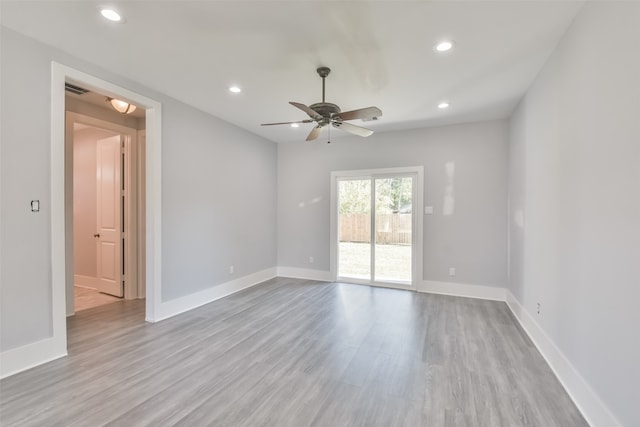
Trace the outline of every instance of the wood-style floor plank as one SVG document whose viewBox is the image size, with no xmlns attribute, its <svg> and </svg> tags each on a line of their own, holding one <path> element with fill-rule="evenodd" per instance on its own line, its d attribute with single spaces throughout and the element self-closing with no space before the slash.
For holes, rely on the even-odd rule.
<svg viewBox="0 0 640 427">
<path fill-rule="evenodd" d="M 504 303 L 436 295 L 356 285 L 278 278 L 156 324 L 144 323 L 144 301 L 124 301 L 84 310 L 68 320 L 69 356 L 0 381 L 0 425 L 5 426 L 315 426 L 463 426 L 467 427 L 522 426 L 588 426 L 577 409 Z"/>
</svg>

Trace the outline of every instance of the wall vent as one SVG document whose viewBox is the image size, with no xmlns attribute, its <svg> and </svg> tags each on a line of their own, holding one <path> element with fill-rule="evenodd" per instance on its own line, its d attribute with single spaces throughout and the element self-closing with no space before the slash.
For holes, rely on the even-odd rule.
<svg viewBox="0 0 640 427">
<path fill-rule="evenodd" d="M 89 90 L 87 90 L 78 86 L 69 83 L 65 83 L 65 90 L 78 95 L 82 95 L 89 92 Z"/>
</svg>

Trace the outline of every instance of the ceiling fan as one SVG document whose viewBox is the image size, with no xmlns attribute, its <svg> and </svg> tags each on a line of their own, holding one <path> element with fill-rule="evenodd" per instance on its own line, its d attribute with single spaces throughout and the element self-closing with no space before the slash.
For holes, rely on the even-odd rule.
<svg viewBox="0 0 640 427">
<path fill-rule="evenodd" d="M 370 107 L 343 112 L 336 104 L 325 102 L 325 80 L 331 70 L 327 67 L 319 67 L 316 71 L 322 79 L 322 102 L 316 103 L 308 106 L 304 104 L 296 102 L 288 102 L 292 105 L 305 112 L 311 118 L 299 121 L 271 123 L 261 124 L 261 126 L 282 125 L 287 124 L 316 123 L 316 125 L 307 136 L 306 141 L 310 141 L 318 138 L 322 131 L 323 126 L 331 125 L 334 127 L 359 136 L 366 137 L 373 134 L 373 130 L 347 123 L 345 121 L 358 119 L 367 120 L 377 120 L 382 114 L 381 110 L 376 107 Z"/>
</svg>

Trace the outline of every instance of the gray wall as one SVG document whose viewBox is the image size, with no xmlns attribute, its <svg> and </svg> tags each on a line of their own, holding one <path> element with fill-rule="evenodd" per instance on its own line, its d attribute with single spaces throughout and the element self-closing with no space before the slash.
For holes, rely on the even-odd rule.
<svg viewBox="0 0 640 427">
<path fill-rule="evenodd" d="M 624 426 L 640 426 L 637 385 L 640 381 L 640 311 L 637 307 L 640 295 L 640 59 L 637 46 L 640 41 L 640 4 L 636 2 L 589 2 L 580 13 L 516 111 L 511 124 L 510 179 L 510 226 L 511 230 L 510 287 L 513 294 L 544 330 Z M 541 315 L 536 315 L 536 302 L 541 302 Z"/>
<path fill-rule="evenodd" d="M 407 166 L 424 166 L 424 202 L 426 206 L 434 206 L 434 215 L 424 215 L 424 280 L 430 280 L 503 287 L 507 285 L 507 148 L 508 126 L 503 120 L 435 128 L 375 134 L 367 138 L 351 137 L 335 139 L 328 145 L 321 139 L 313 143 L 282 144 L 278 146 L 278 260 L 279 266 L 329 271 L 330 219 L 330 171 L 383 168 Z M 445 163 L 455 161 L 455 213 L 449 216 L 443 215 L 443 201 L 446 184 Z M 451 278 L 447 272 L 450 266 L 455 266 L 457 275 Z M 314 264 L 308 264 L 309 255 L 314 257 Z M 416 211 L 425 212 L 420 206 Z"/>
<path fill-rule="evenodd" d="M 163 215 L 162 219 L 163 247 L 163 300 L 172 299 L 205 289 L 213 284 L 221 283 L 265 269 L 276 266 L 276 203 L 277 151 L 274 143 L 266 141 L 185 105 L 165 103 L 163 107 L 164 120 L 163 139 L 175 143 L 163 145 Z M 228 273 L 231 264 L 236 270 L 233 276 Z"/>
<path fill-rule="evenodd" d="M 162 259 L 164 300 L 176 298 L 276 265 L 276 184 L 277 150 L 274 144 L 161 94 L 6 29 L 2 27 L 0 90 L 2 94 L 1 127 L 1 176 L 0 346 L 3 351 L 51 337 L 50 204 L 50 102 L 51 60 L 56 61 L 137 92 L 162 103 L 163 163 L 162 189 L 163 248 Z M 30 213 L 30 199 L 40 199 L 41 213 Z M 235 276 L 228 275 L 229 263 L 235 263 Z"/>
</svg>

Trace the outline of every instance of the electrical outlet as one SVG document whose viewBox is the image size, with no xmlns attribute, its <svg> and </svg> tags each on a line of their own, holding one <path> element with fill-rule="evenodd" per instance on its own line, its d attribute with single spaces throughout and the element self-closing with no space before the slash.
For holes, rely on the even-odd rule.
<svg viewBox="0 0 640 427">
<path fill-rule="evenodd" d="M 309 258 L 308 259 L 310 264 L 313 264 L 314 262 L 314 258 L 313 256 L 309 256 Z"/>
<path fill-rule="evenodd" d="M 234 274 L 234 267 L 235 266 L 231 265 L 229 267 L 229 274 Z"/>
<path fill-rule="evenodd" d="M 456 275 L 456 271 L 455 267 L 450 267 L 449 270 L 449 276 L 454 276 Z"/>
<path fill-rule="evenodd" d="M 539 315 L 541 312 L 541 304 L 539 301 L 537 304 L 537 314 Z"/>
</svg>

